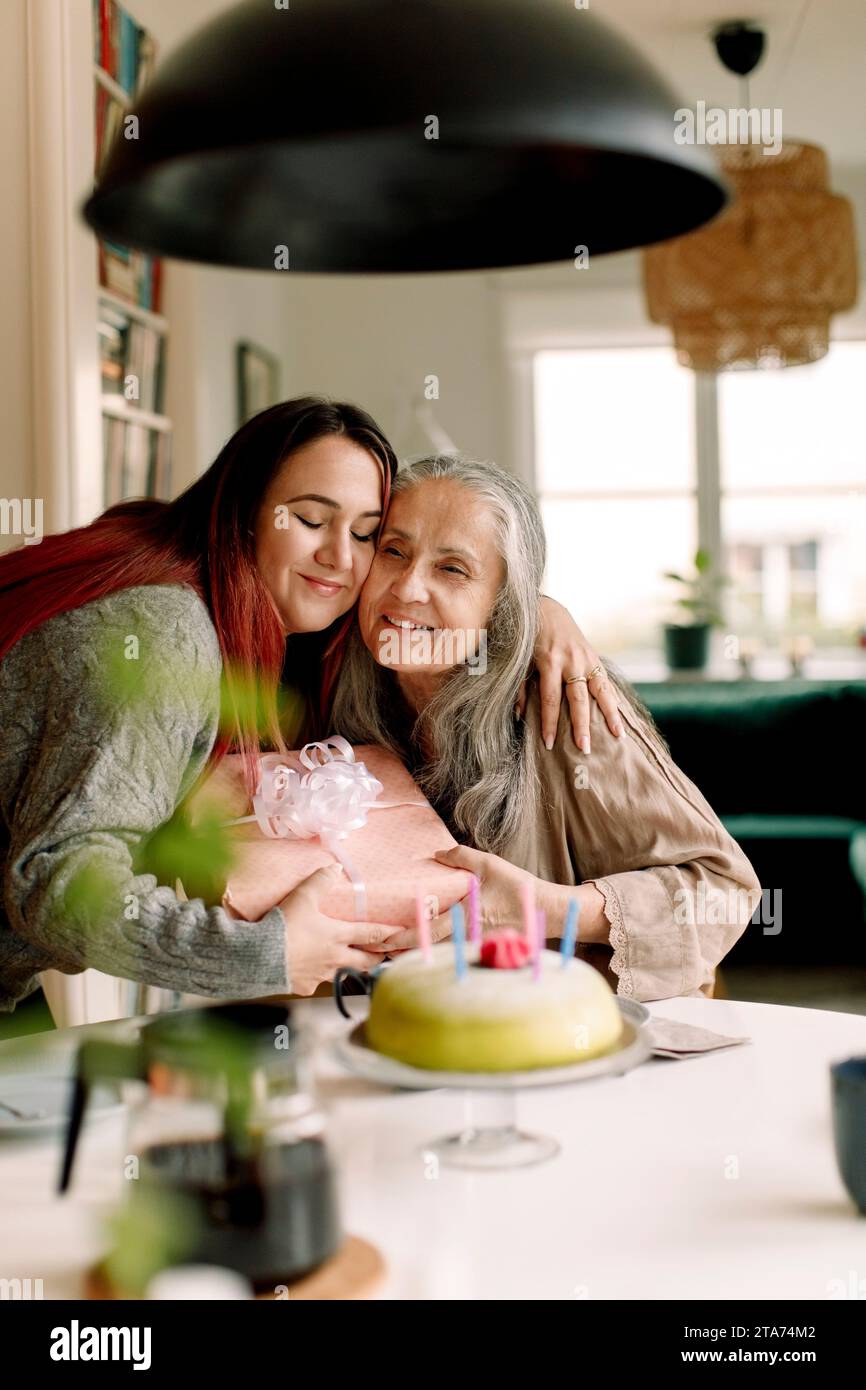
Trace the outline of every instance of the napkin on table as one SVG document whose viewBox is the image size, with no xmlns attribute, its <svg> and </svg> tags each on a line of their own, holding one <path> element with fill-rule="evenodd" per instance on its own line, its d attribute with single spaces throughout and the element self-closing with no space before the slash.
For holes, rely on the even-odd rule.
<svg viewBox="0 0 866 1390">
<path fill-rule="evenodd" d="M 706 1029 L 674 1020 L 654 1017 L 647 1024 L 653 1055 L 674 1060 L 682 1060 L 720 1049 L 752 1041 L 747 1037 L 735 1037 L 719 1034 Z"/>
</svg>

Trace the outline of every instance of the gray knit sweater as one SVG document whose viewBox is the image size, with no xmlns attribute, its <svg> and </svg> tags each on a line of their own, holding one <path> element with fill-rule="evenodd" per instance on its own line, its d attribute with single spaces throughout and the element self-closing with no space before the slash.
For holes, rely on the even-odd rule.
<svg viewBox="0 0 866 1390">
<path fill-rule="evenodd" d="M 138 849 L 158 826 L 168 822 L 206 763 L 218 729 L 221 656 L 216 633 L 204 602 L 185 584 L 129 588 L 51 619 L 21 639 L 0 663 L 0 1010 L 8 1011 L 38 985 L 37 973 L 51 967 L 73 974 L 91 966 L 108 974 L 182 992 L 240 998 L 290 990 L 283 913 L 276 907 L 257 923 L 242 923 L 200 899 L 183 902 L 152 873 L 137 872 Z M 98 909 L 82 886 L 98 886 Z"/>
</svg>

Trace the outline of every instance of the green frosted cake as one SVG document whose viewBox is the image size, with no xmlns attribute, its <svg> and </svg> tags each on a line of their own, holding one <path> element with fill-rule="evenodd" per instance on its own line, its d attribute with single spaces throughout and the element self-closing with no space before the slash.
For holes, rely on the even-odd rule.
<svg viewBox="0 0 866 1390">
<path fill-rule="evenodd" d="M 445 1071 L 488 1072 L 514 1071 L 563 1066 L 597 1057 L 616 1048 L 622 1033 L 622 1019 L 616 999 L 604 977 L 587 963 L 573 958 L 564 963 L 559 953 L 542 950 L 539 977 L 534 979 L 533 967 L 515 948 L 515 932 L 499 932 L 465 949 L 467 968 L 460 979 L 455 969 L 455 951 L 451 942 L 432 946 L 428 962 L 420 950 L 410 951 L 390 964 L 377 979 L 366 1026 L 367 1041 L 375 1050 L 415 1067 Z"/>
</svg>

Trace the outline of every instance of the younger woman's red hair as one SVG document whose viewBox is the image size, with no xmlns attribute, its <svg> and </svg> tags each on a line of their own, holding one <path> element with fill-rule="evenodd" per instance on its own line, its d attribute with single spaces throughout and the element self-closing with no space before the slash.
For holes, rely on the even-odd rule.
<svg viewBox="0 0 866 1390">
<path fill-rule="evenodd" d="M 248 791 L 254 791 L 263 730 L 274 747 L 286 750 L 278 715 L 278 693 L 285 653 L 285 638 L 266 587 L 256 566 L 253 535 L 258 507 L 274 473 L 292 451 L 325 436 L 343 435 L 373 454 L 383 470 L 383 518 L 397 461 L 390 444 L 371 417 L 357 406 L 309 396 L 274 405 L 250 419 L 227 442 L 210 468 L 173 502 L 139 499 L 115 505 L 89 525 L 46 537 L 38 546 L 24 545 L 0 558 L 0 660 L 22 636 L 55 616 L 125 588 L 153 584 L 189 584 L 208 606 L 220 643 L 224 669 L 225 714 L 208 763 L 209 772 L 231 747 L 243 755 Z M 323 663 L 319 715 L 326 709 L 353 616 L 350 612 L 333 627 Z"/>
</svg>

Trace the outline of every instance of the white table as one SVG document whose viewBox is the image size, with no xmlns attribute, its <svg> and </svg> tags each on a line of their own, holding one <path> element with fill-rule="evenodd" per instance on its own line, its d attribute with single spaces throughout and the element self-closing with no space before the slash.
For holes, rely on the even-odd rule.
<svg viewBox="0 0 866 1390">
<path fill-rule="evenodd" d="M 329 999 L 297 1005 L 321 1038 L 321 1092 L 330 1109 L 332 1146 L 340 1163 L 345 1226 L 379 1245 L 391 1268 L 385 1299 L 832 1299 L 866 1276 L 866 1224 L 848 1197 L 836 1169 L 831 1126 L 829 1063 L 866 1050 L 866 1016 L 690 997 L 650 1005 L 653 1013 L 752 1038 L 754 1042 L 687 1061 L 652 1060 L 625 1076 L 520 1094 L 518 1113 L 522 1128 L 553 1133 L 563 1145 L 559 1157 L 538 1167 L 477 1174 L 443 1167 L 435 1177 L 421 1150 L 426 1140 L 461 1126 L 461 1100 L 454 1092 L 387 1092 L 343 1073 L 328 1055 L 327 1038 L 351 1026 L 338 1018 Z M 100 1217 L 121 1194 L 125 1123 L 113 1117 L 91 1125 L 82 1137 L 72 1191 L 65 1198 L 55 1196 L 60 1140 L 0 1144 L 0 1277 L 42 1278 L 46 1299 L 81 1296 L 81 1270 L 101 1252 Z M 67 1065 L 81 1029 L 43 1035 L 38 1064 L 48 1071 Z M 0 1075 L 21 1065 L 26 1039 L 0 1044 Z"/>
</svg>

